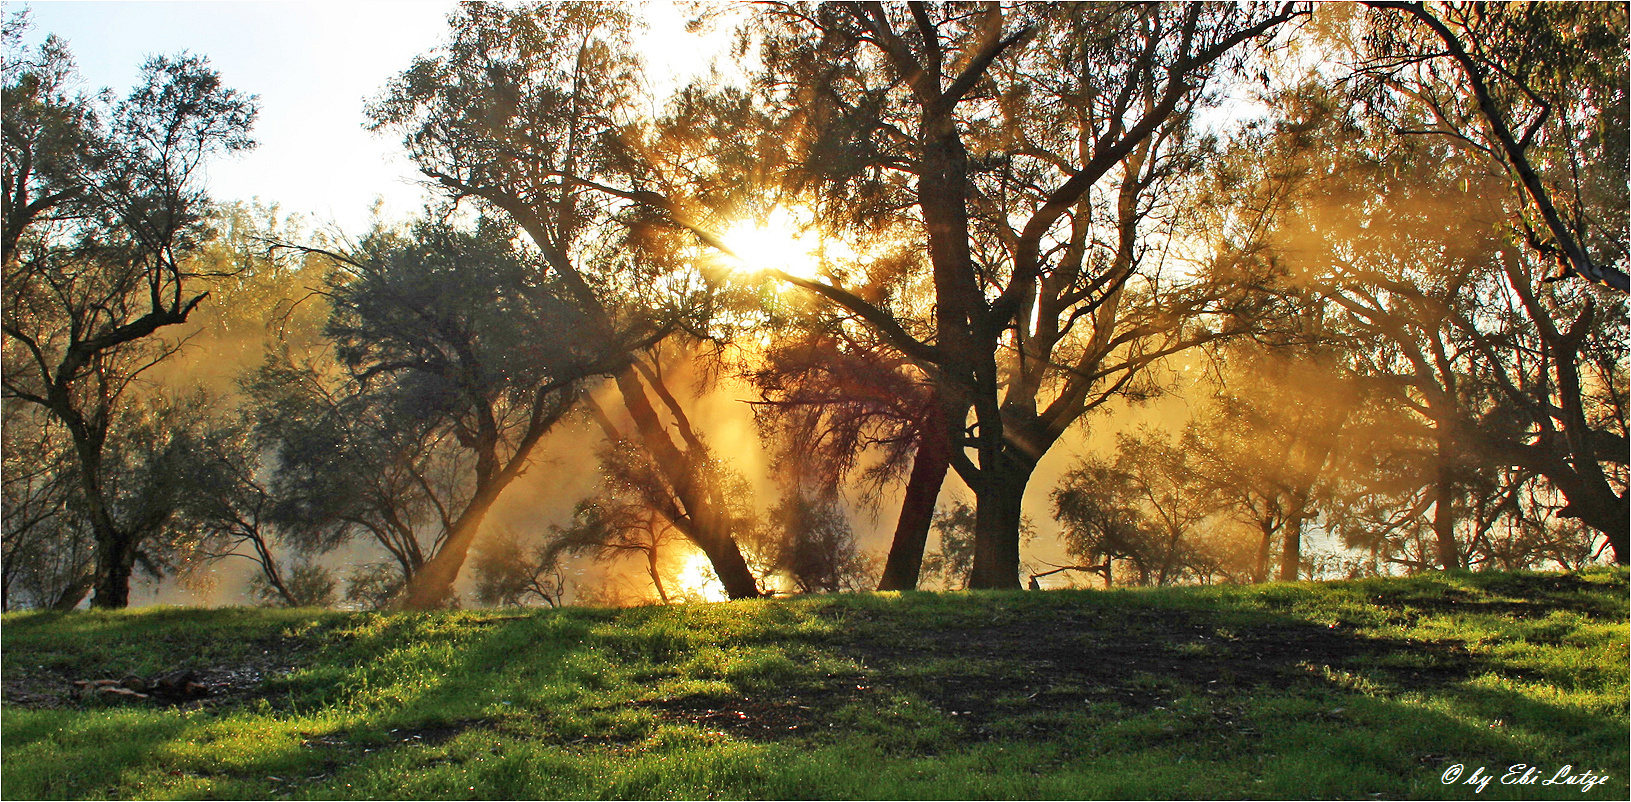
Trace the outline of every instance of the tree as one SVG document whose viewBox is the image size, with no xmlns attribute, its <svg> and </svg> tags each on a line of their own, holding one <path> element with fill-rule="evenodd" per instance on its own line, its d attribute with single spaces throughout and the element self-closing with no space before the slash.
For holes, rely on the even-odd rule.
<svg viewBox="0 0 1631 802">
<path fill-rule="evenodd" d="M 1443 138 L 1397 137 L 1341 110 L 1343 98 L 1306 86 L 1290 95 L 1279 143 L 1255 153 L 1283 154 L 1294 166 L 1266 234 L 1293 283 L 1323 299 L 1335 328 L 1355 339 L 1349 350 L 1355 369 L 1378 391 L 1412 414 L 1404 419 L 1426 445 L 1416 474 L 1430 491 L 1437 564 L 1451 568 L 1465 563 L 1457 532 L 1476 488 L 1493 488 L 1504 465 L 1523 468 L 1511 481 L 1543 477 L 1570 501 L 1561 511 L 1591 523 L 1623 559 L 1626 525 L 1623 380 L 1611 365 L 1623 365 L 1624 347 L 1609 346 L 1618 317 L 1598 318 L 1594 291 L 1566 282 L 1539 284 L 1533 251 L 1515 246 L 1498 222 L 1511 213 L 1499 190 L 1504 177 Z"/>
<path fill-rule="evenodd" d="M 768 516 L 768 525 L 760 544 L 762 555 L 771 570 L 786 573 L 800 593 L 827 593 L 862 590 L 869 579 L 867 561 L 858 553 L 848 518 L 833 496 L 808 495 L 796 488 L 784 495 L 782 502 L 771 510 Z"/>
<path fill-rule="evenodd" d="M 477 544 L 472 566 L 477 580 L 476 597 L 481 604 L 488 606 L 523 606 L 531 599 L 536 599 L 552 607 L 558 607 L 566 590 L 566 577 L 558 558 L 547 542 L 536 543 L 530 550 L 524 547 L 517 532 L 505 529 Z"/>
<path fill-rule="evenodd" d="M 936 511 L 932 525 L 938 540 L 937 549 L 924 557 L 923 573 L 925 579 L 938 581 L 945 589 L 962 589 L 968 587 L 968 579 L 973 566 L 974 550 L 974 531 L 976 516 L 974 508 L 961 500 L 954 500 L 950 506 Z"/>
<path fill-rule="evenodd" d="M 1088 563 L 1121 560 L 1132 564 L 1140 585 L 1167 585 L 1187 576 L 1207 582 L 1218 576 L 1233 580 L 1249 575 L 1252 549 L 1243 549 L 1228 536 L 1207 538 L 1201 525 L 1218 512 L 1218 500 L 1213 488 L 1191 459 L 1192 443 L 1172 444 L 1165 434 L 1147 428 L 1135 436 L 1120 434 L 1114 461 L 1085 458 L 1062 478 L 1053 495 L 1056 519 L 1063 525 L 1067 553 Z M 1108 583 L 1112 572 L 1104 571 Z"/>
<path fill-rule="evenodd" d="M 515 223 L 541 255 L 548 272 L 583 316 L 579 336 L 623 356 L 602 370 L 613 382 L 638 442 L 645 448 L 669 495 L 670 522 L 707 555 L 732 598 L 758 596 L 758 586 L 738 548 L 720 489 L 710 485 L 712 455 L 656 365 L 641 360 L 647 349 L 680 330 L 705 340 L 718 334 L 716 281 L 696 269 L 695 254 L 675 245 L 655 211 L 675 208 L 662 191 L 677 186 L 676 176 L 701 167 L 686 148 L 670 155 L 671 141 L 647 141 L 634 119 L 637 80 L 629 34 L 631 19 L 625 11 L 585 4 L 502 6 L 467 2 L 450 19 L 449 41 L 438 55 L 422 57 L 396 79 L 370 110 L 376 130 L 398 131 L 421 170 L 452 201 L 466 201 Z M 702 137 L 712 129 L 700 124 L 692 133 Z"/>
<path fill-rule="evenodd" d="M 1144 265 L 1142 241 L 1156 208 L 1147 193 L 1190 161 L 1189 115 L 1228 55 L 1301 13 L 1289 4 L 1276 9 L 1190 5 L 983 6 L 969 14 L 961 6 L 856 4 L 776 4 L 763 16 L 764 85 L 791 144 L 787 185 L 804 188 L 830 219 L 890 229 L 924 244 L 935 286 L 932 337 L 915 336 L 910 323 L 843 287 L 774 272 L 852 314 L 933 376 L 943 405 L 953 467 L 975 492 L 977 521 L 972 587 L 1018 587 L 1020 501 L 1036 462 L 1070 425 L 1130 383 L 1142 365 L 1223 332 L 1194 324 L 1209 298 L 1167 303 L 1164 277 L 1141 277 L 1144 296 L 1126 286 Z M 1105 224 L 1110 242 L 1098 238 L 1094 223 Z"/>
<path fill-rule="evenodd" d="M 1503 207 L 1514 246 L 1497 254 L 1504 286 L 1483 305 L 1488 315 L 1509 321 L 1497 332 L 1479 315 L 1455 318 L 1457 329 L 1485 353 L 1479 372 L 1525 422 L 1522 431 L 1482 432 L 1483 447 L 1532 474 L 1542 475 L 1569 500 L 1558 514 L 1578 518 L 1605 535 L 1620 563 L 1628 558 L 1624 415 L 1613 413 L 1618 376 L 1602 372 L 1603 360 L 1623 362 L 1623 349 L 1597 350 L 1596 358 L 1584 358 L 1581 349 L 1622 318 L 1623 295 L 1573 290 L 1554 281 L 1571 275 L 1626 292 L 1627 163 L 1626 10 L 1622 5 L 1576 6 L 1544 4 L 1461 6 L 1418 3 L 1372 3 L 1363 48 L 1355 47 L 1361 94 L 1373 116 L 1401 132 L 1439 138 L 1468 158 L 1497 170 L 1509 200 Z M 1528 361 L 1513 338 L 1531 339 L 1540 356 L 1526 368 L 1541 373 L 1532 381 L 1513 363 Z M 1606 395 L 1586 390 L 1599 376 L 1606 380 Z"/>
<path fill-rule="evenodd" d="M 639 442 L 623 436 L 592 397 L 584 400 L 593 416 L 607 433 L 608 443 L 600 454 L 602 481 L 595 495 L 577 504 L 571 526 L 553 529 L 549 542 L 552 555 L 562 553 L 590 556 L 596 560 L 611 561 L 627 557 L 640 557 L 659 600 L 666 605 L 671 598 L 664 580 L 666 555 L 672 554 L 680 540 L 692 540 L 676 520 L 684 521 L 670 487 L 659 467 Z M 721 460 L 707 459 L 701 469 L 708 474 L 702 478 L 713 495 L 710 508 L 730 517 L 723 523 L 733 532 L 752 534 L 758 531 L 751 488 L 745 479 Z"/>
<path fill-rule="evenodd" d="M 1221 379 L 1183 436 L 1183 447 L 1194 456 L 1199 477 L 1234 516 L 1257 531 L 1258 541 L 1251 576 L 1256 583 L 1268 580 L 1273 546 L 1279 542 L 1278 579 L 1293 582 L 1302 575 L 1301 534 L 1332 501 L 1339 474 L 1345 471 L 1350 439 L 1367 435 L 1358 411 L 1364 397 L 1360 385 L 1341 369 L 1339 352 L 1328 343 L 1266 347 L 1244 339 L 1224 348 L 1216 368 Z"/>
<path fill-rule="evenodd" d="M 283 538 L 276 517 L 277 500 L 272 495 L 261 454 L 253 439 L 252 420 L 242 419 L 216 423 L 204 430 L 180 467 L 177 478 L 183 490 L 179 508 L 180 525 L 190 530 L 194 540 L 190 562 L 200 566 L 236 556 L 254 561 L 260 572 L 251 580 L 253 593 L 263 600 L 289 607 L 322 606 L 332 602 L 334 584 L 321 574 L 321 569 L 308 563 L 296 569 L 300 582 L 281 565 L 278 552 Z"/>
<path fill-rule="evenodd" d="M 253 101 L 224 86 L 202 57 L 153 58 L 144 65 L 140 85 L 123 101 L 111 107 L 66 93 L 73 66 L 65 47 L 53 38 L 29 56 L 21 48 L 22 23 L 15 17 L 6 23 L 4 153 L 7 211 L 4 221 L 4 398 L 39 405 L 63 425 L 73 443 L 82 509 L 96 542 L 95 606 L 123 608 L 128 602 L 130 576 L 144 540 L 156 530 L 149 519 L 120 517 L 120 500 L 107 482 L 107 448 L 122 436 L 115 424 L 140 374 L 175 353 L 178 345 L 161 341 L 162 330 L 185 322 L 207 295 L 187 260 L 207 237 L 207 199 L 200 187 L 203 164 L 212 156 L 251 147 L 247 133 L 256 113 Z"/>
<path fill-rule="evenodd" d="M 1431 118 L 1401 130 L 1447 137 L 1500 166 L 1515 197 L 1513 224 L 1537 254 L 1557 263 L 1557 278 L 1574 276 L 1624 292 L 1631 291 L 1626 272 L 1627 244 L 1624 220 L 1627 198 L 1625 175 L 1628 150 L 1626 49 L 1627 13 L 1623 5 L 1522 4 L 1468 5 L 1415 2 L 1367 2 L 1372 9 L 1361 74 L 1378 86 L 1432 110 Z"/>
<path fill-rule="evenodd" d="M 861 473 L 864 497 L 874 500 L 885 485 L 907 474 L 901 508 L 878 590 L 911 590 L 917 587 L 936 501 L 950 464 L 940 401 L 933 396 L 933 385 L 910 360 L 875 340 L 866 330 L 836 322 L 824 331 L 813 324 L 807 332 L 773 344 L 750 376 L 762 395 L 755 408 L 763 430 L 777 444 L 792 484 L 837 489 L 870 450 L 876 457 Z"/>
<path fill-rule="evenodd" d="M 406 238 L 377 232 L 354 254 L 332 254 L 337 266 L 326 293 L 332 311 L 324 333 L 334 344 L 337 360 L 348 374 L 348 389 L 338 406 L 374 407 L 385 428 L 375 432 L 386 443 L 412 431 L 427 446 L 420 455 L 440 448 L 446 455 L 435 468 L 446 472 L 437 483 L 415 468 L 409 470 L 438 530 L 433 551 L 398 556 L 407 583 L 401 604 L 414 610 L 437 606 L 448 596 L 489 509 L 506 487 L 529 465 L 534 446 L 573 405 L 580 380 L 607 370 L 596 347 L 563 334 L 581 328 L 582 315 L 562 295 L 559 283 L 539 279 L 539 266 L 513 247 L 514 230 L 484 218 L 469 232 L 443 222 L 421 221 Z M 417 537 L 401 537 L 404 552 L 415 552 Z M 400 450 L 384 455 L 400 461 Z"/>
<path fill-rule="evenodd" d="M 2 469 L 0 478 L 5 514 L 0 520 L 4 537 L 0 542 L 0 598 L 6 611 L 19 602 L 36 607 L 76 606 L 89 591 L 95 563 L 91 540 L 70 508 L 76 481 L 72 451 L 61 425 L 36 407 L 5 405 L 4 422 L 0 427 Z"/>
<path fill-rule="evenodd" d="M 400 589 L 445 539 L 446 529 L 435 526 L 437 511 L 459 501 L 462 488 L 457 455 L 433 422 L 392 407 L 378 394 L 365 391 L 331 360 L 297 358 L 288 350 L 271 352 L 263 365 L 244 380 L 254 422 L 253 444 L 271 468 L 265 487 L 273 506 L 264 514 L 282 541 L 297 553 L 323 554 L 357 537 L 366 537 L 386 552 L 388 563 L 377 563 L 372 570 Z"/>
</svg>

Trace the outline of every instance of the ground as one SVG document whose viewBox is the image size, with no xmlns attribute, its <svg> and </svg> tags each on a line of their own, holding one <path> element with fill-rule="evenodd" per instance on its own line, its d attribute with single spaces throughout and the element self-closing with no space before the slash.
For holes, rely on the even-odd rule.
<svg viewBox="0 0 1631 802">
<path fill-rule="evenodd" d="M 61 727 L 109 708 L 75 698 L 72 681 L 190 667 L 213 692 L 205 700 L 149 701 L 138 709 L 207 729 L 242 721 L 285 735 L 286 754 L 258 769 L 215 770 L 210 755 L 177 756 L 156 782 L 258 795 L 348 794 L 361 765 L 412 763 L 415 772 L 466 771 L 481 755 L 534 754 L 639 765 L 677 748 L 796 750 L 790 754 L 876 754 L 934 763 L 992 754 L 989 782 L 1046 783 L 1049 773 L 1142 762 L 1222 761 L 1220 775 L 1236 775 L 1233 797 L 1292 792 L 1301 774 L 1326 772 L 1331 791 L 1374 784 L 1384 796 L 1439 795 L 1435 778 L 1455 761 L 1510 762 L 1593 758 L 1624 733 L 1626 573 L 1467 575 L 1402 580 L 1111 593 L 877 594 L 664 608 L 384 616 L 300 611 L 175 611 L 7 617 L 5 646 L 6 758 L 31 748 L 30 710 Z M 897 776 L 879 795 L 988 795 L 983 786 L 922 786 L 933 771 Z M 1330 764 L 1274 774 L 1287 749 L 1310 740 Z M 610 792 L 521 785 L 511 793 L 569 796 Z M 692 794 L 664 790 L 674 777 L 653 777 L 638 795 Z M 1084 796 L 1169 792 L 1136 785 Z M 102 787 L 109 796 L 132 794 L 127 778 Z M 1351 745 L 1351 737 L 1376 743 L 1373 755 Z M 749 784 L 733 795 L 759 796 Z"/>
</svg>

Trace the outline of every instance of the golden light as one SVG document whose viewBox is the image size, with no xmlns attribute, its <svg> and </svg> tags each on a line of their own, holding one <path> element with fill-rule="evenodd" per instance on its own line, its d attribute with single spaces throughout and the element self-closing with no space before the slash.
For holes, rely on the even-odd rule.
<svg viewBox="0 0 1631 802">
<path fill-rule="evenodd" d="M 701 601 L 724 601 L 729 598 L 714 572 L 710 561 L 704 552 L 694 551 L 684 557 L 672 583 L 678 595 Z"/>
<path fill-rule="evenodd" d="M 778 206 L 761 220 L 743 221 L 724 230 L 719 236 L 733 253 L 742 268 L 751 271 L 778 270 L 800 278 L 815 279 L 822 273 L 824 265 L 831 261 L 857 258 L 856 252 L 844 242 L 824 237 L 814 225 L 808 213 L 802 215 Z"/>
</svg>

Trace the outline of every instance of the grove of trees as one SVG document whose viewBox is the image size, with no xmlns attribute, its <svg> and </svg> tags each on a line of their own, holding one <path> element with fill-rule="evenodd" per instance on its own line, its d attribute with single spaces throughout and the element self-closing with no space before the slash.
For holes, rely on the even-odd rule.
<svg viewBox="0 0 1631 802">
<path fill-rule="evenodd" d="M 203 178 L 211 160 L 252 147 L 256 105 L 199 56 L 153 57 L 125 97 L 84 89 L 61 39 L 29 46 L 26 11 L 4 21 L 3 599 L 6 607 L 125 607 L 140 576 L 202 588 L 224 560 L 252 563 L 249 598 L 272 605 L 453 606 L 655 601 L 823 592 L 1032 586 L 1243 582 L 1631 560 L 1627 425 L 1628 29 L 1624 3 L 769 3 L 697 6 L 695 25 L 735 25 L 740 81 L 713 76 L 658 95 L 635 48 L 635 6 L 468 2 L 451 11 L 442 44 L 403 67 L 364 109 L 376 134 L 400 141 L 435 198 L 416 219 L 326 235 L 272 209 L 210 198 Z M 514 514 L 562 464 L 586 478 L 567 515 Z M 751 416 L 753 427 L 724 425 L 724 407 Z"/>
</svg>

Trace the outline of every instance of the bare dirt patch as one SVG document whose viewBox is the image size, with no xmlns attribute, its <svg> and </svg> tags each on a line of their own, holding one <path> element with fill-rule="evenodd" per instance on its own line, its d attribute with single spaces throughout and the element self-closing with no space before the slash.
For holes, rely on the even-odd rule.
<svg viewBox="0 0 1631 802">
<path fill-rule="evenodd" d="M 264 697 L 268 680 L 288 674 L 301 664 L 307 645 L 298 639 L 280 637 L 259 640 L 248 645 L 243 656 L 227 662 L 199 664 L 178 664 L 173 670 L 191 672 L 190 680 L 203 687 L 197 694 L 147 694 L 146 698 L 126 700 L 122 703 L 169 707 L 183 706 L 202 707 L 241 703 Z M 5 705 L 28 709 L 47 709 L 82 705 L 86 702 L 82 687 L 75 684 L 107 679 L 104 675 L 117 672 L 93 671 L 68 666 L 36 667 L 17 666 L 9 669 L 0 684 Z"/>
<path fill-rule="evenodd" d="M 834 713 L 847 705 L 881 704 L 892 695 L 906 694 L 922 699 L 959 724 L 967 740 L 1048 735 L 1050 716 L 1077 711 L 1090 704 L 1115 705 L 1131 714 L 1148 712 L 1179 697 L 1201 694 L 1216 700 L 1211 713 L 1220 727 L 1236 729 L 1231 696 L 1265 688 L 1330 685 L 1329 671 L 1361 670 L 1396 682 L 1400 689 L 1466 678 L 1473 666 L 1460 643 L 1378 640 L 1348 628 L 1278 618 L 1252 624 L 1227 623 L 1202 612 L 1175 609 L 1111 610 L 1060 607 L 980 626 L 869 629 L 864 625 L 838 648 L 862 667 L 859 675 L 830 678 L 824 685 L 799 687 L 794 694 L 697 697 L 648 704 L 659 717 L 755 740 L 772 741 L 815 736 L 834 727 Z M 1377 668 L 1401 652 L 1412 655 L 1405 669 Z"/>
</svg>

